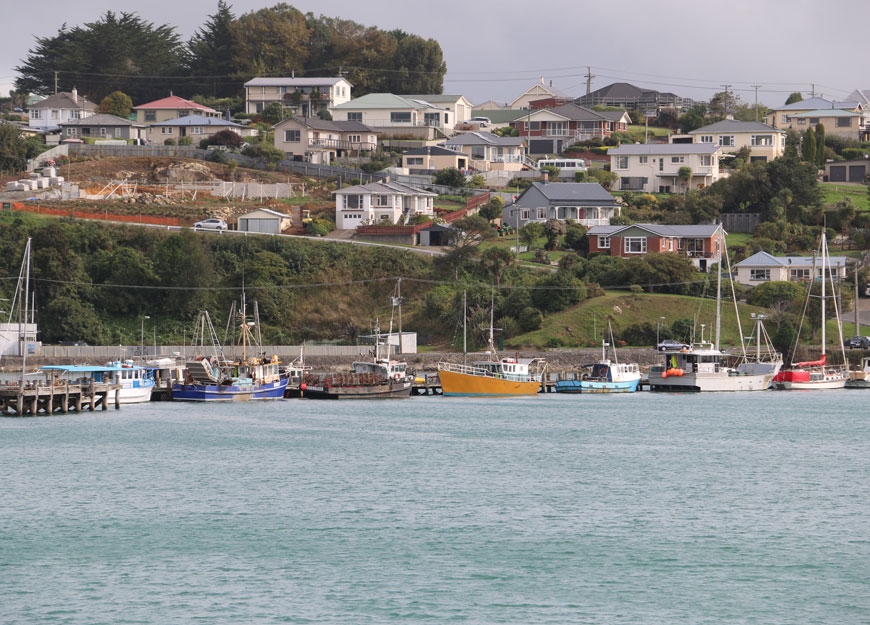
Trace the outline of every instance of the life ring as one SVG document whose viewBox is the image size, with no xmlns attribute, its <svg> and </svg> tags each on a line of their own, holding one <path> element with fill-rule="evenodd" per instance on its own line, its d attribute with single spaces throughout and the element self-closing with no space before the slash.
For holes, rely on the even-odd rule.
<svg viewBox="0 0 870 625">
<path fill-rule="evenodd" d="M 396 373 L 393 375 L 393 379 L 396 381 L 399 381 L 401 377 L 402 376 L 398 373 Z"/>
</svg>

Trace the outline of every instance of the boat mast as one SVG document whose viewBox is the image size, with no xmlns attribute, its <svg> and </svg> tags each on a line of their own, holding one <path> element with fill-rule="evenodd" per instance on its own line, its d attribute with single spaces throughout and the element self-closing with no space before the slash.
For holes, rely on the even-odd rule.
<svg viewBox="0 0 870 625">
<path fill-rule="evenodd" d="M 719 253 L 719 257 L 717 277 L 717 289 L 715 326 L 715 350 L 719 351 L 720 342 L 721 320 L 721 293 L 722 265 L 724 257 L 722 247 L 722 238 L 716 240 Z M 720 234 L 722 233 L 721 228 L 719 230 Z"/>
<path fill-rule="evenodd" d="M 821 355 L 824 357 L 826 353 L 826 279 L 827 264 L 826 253 L 827 246 L 826 241 L 826 233 L 823 227 L 821 242 L 821 262 L 822 266 L 821 295 Z"/>
<path fill-rule="evenodd" d="M 464 290 L 463 295 L 463 366 L 467 365 L 467 290 Z"/>
<path fill-rule="evenodd" d="M 24 306 L 24 310 L 23 315 L 19 313 L 19 333 L 20 341 L 19 346 L 21 350 L 22 359 L 21 378 L 21 387 L 24 387 L 24 382 L 26 367 L 27 343 L 27 321 L 28 309 L 30 305 L 29 300 L 30 250 L 31 252 L 31 238 L 28 238 L 25 249 L 23 263 L 24 277 L 24 291 L 22 295 Z"/>
</svg>

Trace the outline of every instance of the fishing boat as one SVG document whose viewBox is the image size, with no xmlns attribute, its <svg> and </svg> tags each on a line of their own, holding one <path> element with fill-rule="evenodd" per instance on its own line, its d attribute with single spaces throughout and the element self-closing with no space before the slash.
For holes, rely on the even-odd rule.
<svg viewBox="0 0 870 625">
<path fill-rule="evenodd" d="M 47 377 L 55 382 L 64 381 L 70 383 L 85 384 L 90 380 L 99 383 L 106 383 L 118 388 L 118 399 L 120 404 L 132 404 L 149 402 L 155 385 L 155 379 L 150 369 L 134 364 L 132 360 L 110 362 L 105 365 L 48 365 L 40 367 L 40 372 L 45 373 Z"/>
<path fill-rule="evenodd" d="M 839 344 L 842 351 L 842 365 L 832 365 L 828 363 L 826 349 L 826 314 L 827 302 L 826 287 L 829 279 L 832 295 L 835 293 L 833 278 L 827 258 L 828 252 L 826 235 L 823 229 L 820 239 L 819 250 L 821 261 L 820 286 L 820 309 L 821 325 L 820 329 L 821 353 L 817 360 L 797 362 L 779 372 L 774 381 L 775 387 L 782 390 L 824 390 L 845 388 L 850 376 L 846 362 L 842 329 L 837 308 L 837 297 L 831 296 L 834 308 L 839 338 Z M 806 317 L 812 289 L 808 285 L 806 302 L 797 334 L 799 338 L 801 328 Z"/>
<path fill-rule="evenodd" d="M 291 395 L 312 399 L 381 399 L 410 397 L 414 378 L 409 374 L 407 362 L 400 360 L 392 359 L 390 355 L 391 349 L 389 338 L 392 333 L 392 319 L 389 334 L 383 335 L 380 331 L 380 324 L 376 322 L 374 334 L 375 347 L 370 353 L 371 359 L 353 361 L 350 372 L 316 373 L 308 372 L 304 374 L 297 393 L 293 391 L 288 391 Z"/>
<path fill-rule="evenodd" d="M 608 331 L 610 338 L 610 344 L 602 337 L 602 355 L 599 362 L 583 367 L 589 371 L 582 374 L 579 379 L 560 380 L 556 382 L 555 393 L 615 393 L 634 392 L 638 389 L 641 379 L 640 366 L 636 363 L 619 363 L 617 355 L 611 325 L 608 319 Z M 613 360 L 607 358 L 607 349 L 610 345 L 612 350 Z"/>
<path fill-rule="evenodd" d="M 736 357 L 720 349 L 722 263 L 720 259 L 717 275 L 715 329 L 713 341 L 705 341 L 702 328 L 701 340 L 676 349 L 666 349 L 663 353 L 664 363 L 651 367 L 648 377 L 650 390 L 662 392 L 706 392 L 761 391 L 768 389 L 781 364 L 781 358 L 767 349 L 764 353 L 768 358 L 753 359 L 746 349 L 745 344 L 741 341 L 742 363 L 734 368 L 728 364 Z M 759 325 L 758 340 L 767 335 Z M 738 331 L 743 335 L 740 319 L 737 314 Z M 727 252 L 723 243 L 723 258 L 727 260 Z M 732 284 L 732 298 L 736 304 L 736 298 Z M 761 324 L 761 318 L 756 318 L 757 324 Z"/>
<path fill-rule="evenodd" d="M 199 343 L 200 353 L 194 358 L 187 361 L 183 380 L 174 383 L 172 389 L 172 399 L 182 401 L 245 401 L 283 398 L 288 379 L 282 372 L 279 359 L 275 356 L 269 358 L 260 350 L 261 341 L 254 338 L 253 330 L 259 328 L 259 322 L 248 320 L 244 296 L 239 311 L 231 311 L 231 319 L 235 319 L 239 339 L 240 357 L 232 359 L 225 356 L 207 311 L 202 311 L 199 316 L 194 342 Z M 249 347 L 256 353 L 252 356 L 247 355 Z"/>
<path fill-rule="evenodd" d="M 499 358 L 494 343 L 494 330 L 491 310 L 488 347 L 482 358 L 468 364 L 464 350 L 464 363 L 438 362 L 438 373 L 443 396 L 495 396 L 534 395 L 542 391 L 543 379 L 547 363 L 541 358 L 520 358 L 518 354 Z M 466 324 L 463 324 L 465 342 Z"/>
</svg>

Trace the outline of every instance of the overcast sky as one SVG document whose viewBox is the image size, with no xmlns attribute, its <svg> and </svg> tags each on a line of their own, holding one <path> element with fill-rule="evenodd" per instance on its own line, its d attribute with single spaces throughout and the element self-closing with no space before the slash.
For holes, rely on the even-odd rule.
<svg viewBox="0 0 870 625">
<path fill-rule="evenodd" d="M 585 93 L 587 68 L 591 68 L 593 91 L 617 81 L 706 101 L 727 86 L 745 102 L 779 106 L 793 91 L 840 100 L 856 88 L 870 89 L 870 67 L 867 48 L 870 7 L 868 0 L 723 0 L 638 0 L 583 2 L 576 0 L 550 0 L 541 3 L 515 0 L 493 0 L 425 2 L 418 0 L 301 0 L 286 2 L 303 12 L 350 20 L 384 30 L 399 29 L 440 43 L 447 65 L 444 93 L 464 95 L 476 105 L 490 99 L 508 103 L 540 78 L 574 98 Z M 107 10 L 106 2 L 93 0 L 43 0 L 34 11 L 21 6 L 3 12 L 0 45 L 0 94 L 7 96 L 15 77 L 14 67 L 22 63 L 38 37 L 55 37 L 63 24 L 72 26 L 100 20 Z M 112 11 L 133 13 L 156 26 L 173 26 L 185 42 L 216 10 L 218 0 L 151 0 L 145 3 L 128 0 L 112 0 Z M 227 1 L 236 16 L 279 4 L 270 0 Z"/>
</svg>

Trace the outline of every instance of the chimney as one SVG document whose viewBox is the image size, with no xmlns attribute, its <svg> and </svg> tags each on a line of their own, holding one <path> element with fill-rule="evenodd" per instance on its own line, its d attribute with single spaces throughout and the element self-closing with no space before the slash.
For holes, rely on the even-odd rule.
<svg viewBox="0 0 870 625">
<path fill-rule="evenodd" d="M 548 183 L 549 179 L 549 172 L 545 171 L 544 170 L 541 174 L 542 182 L 544 184 Z"/>
<path fill-rule="evenodd" d="M 77 95 L 77 91 L 76 87 L 73 87 L 71 93 L 73 101 L 76 103 L 78 102 Z"/>
</svg>

